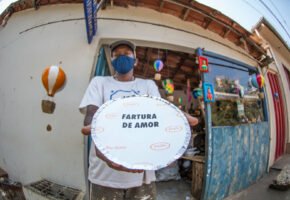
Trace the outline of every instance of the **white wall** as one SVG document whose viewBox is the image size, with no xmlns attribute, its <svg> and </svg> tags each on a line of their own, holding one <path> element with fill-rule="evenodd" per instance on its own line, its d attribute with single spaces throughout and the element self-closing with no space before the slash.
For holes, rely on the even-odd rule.
<svg viewBox="0 0 290 200">
<path fill-rule="evenodd" d="M 244 55 L 246 53 L 227 40 L 222 38 L 191 23 L 183 21 L 175 17 L 159 13 L 150 9 L 132 7 L 128 9 L 115 7 L 100 11 L 99 17 L 106 17 L 122 19 L 131 19 L 167 25 L 196 33 L 192 34 L 148 24 L 132 22 L 105 20 L 99 20 L 98 27 L 98 32 L 91 45 L 87 44 L 84 20 L 77 20 L 83 16 L 83 7 L 81 3 L 74 5 L 56 5 L 41 7 L 36 11 L 32 9 L 13 14 L 5 28 L 0 31 L 0 139 L 0 166 L 6 170 L 12 179 L 26 184 L 44 178 L 60 183 L 85 190 L 84 164 L 84 138 L 80 133 L 83 117 L 78 110 L 78 106 L 89 81 L 94 64 L 97 50 L 100 43 L 108 43 L 117 38 L 130 38 L 140 45 L 156 46 L 189 52 L 198 47 L 204 47 L 208 50 L 239 60 L 248 64 L 255 65 L 255 61 Z M 41 73 L 46 66 L 58 63 L 62 61 L 62 66 L 67 75 L 67 83 L 65 89 L 55 95 L 56 108 L 55 113 L 51 115 L 42 113 L 40 104 L 42 99 L 46 98 L 45 92 L 41 82 Z M 52 131 L 47 133 L 46 128 L 48 124 L 52 124 Z M 205 35 L 211 39 L 203 38 L 195 34 Z M 58 21 L 68 19 L 69 21 Z"/>
<path fill-rule="evenodd" d="M 1 71 L 0 84 L 0 166 L 8 172 L 11 179 L 26 184 L 44 178 L 66 185 L 85 190 L 84 165 L 83 157 L 84 139 L 80 132 L 83 117 L 77 109 L 89 79 L 96 47 L 87 45 L 84 21 L 73 21 L 57 23 L 36 28 L 21 34 L 20 32 L 29 28 L 52 21 L 70 18 L 83 17 L 83 8 L 79 5 L 71 5 L 69 6 L 57 6 L 41 7 L 38 11 L 30 10 L 17 13 L 12 16 L 7 25 L 0 33 L 0 67 Z M 41 82 L 41 74 L 46 66 L 61 62 L 67 77 L 67 83 L 65 89 L 55 95 L 56 109 L 53 115 L 41 113 L 41 100 L 47 98 Z M 53 127 L 51 132 L 46 131 L 46 127 L 49 123 Z"/>
</svg>

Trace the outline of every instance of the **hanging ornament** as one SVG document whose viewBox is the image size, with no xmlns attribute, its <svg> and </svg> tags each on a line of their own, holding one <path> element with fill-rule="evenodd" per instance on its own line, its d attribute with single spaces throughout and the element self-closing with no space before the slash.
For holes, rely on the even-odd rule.
<svg viewBox="0 0 290 200">
<path fill-rule="evenodd" d="M 178 102 L 181 106 L 182 104 L 182 97 L 179 97 L 178 100 Z"/>
<path fill-rule="evenodd" d="M 156 72 L 160 72 L 163 68 L 164 65 L 162 60 L 159 59 L 155 61 L 154 64 L 154 68 Z M 156 73 L 154 79 L 158 81 L 161 80 L 161 74 L 160 73 Z"/>
<path fill-rule="evenodd" d="M 204 72 L 205 73 L 209 71 L 208 66 L 208 59 L 207 58 L 202 56 L 198 56 L 198 58 L 199 68 L 200 72 Z"/>
<path fill-rule="evenodd" d="M 47 94 L 49 97 L 53 97 L 57 91 L 59 91 L 64 85 L 66 80 L 66 76 L 64 72 L 61 67 L 52 65 L 44 69 L 42 76 L 42 83 L 44 87 L 46 90 Z M 48 113 L 53 113 L 53 112 L 55 108 L 55 104 L 53 101 L 47 100 L 42 100 L 42 108 L 43 112 Z"/>
<path fill-rule="evenodd" d="M 244 87 L 240 85 L 239 90 L 239 94 L 240 98 L 243 98 L 245 94 L 244 89 Z"/>
<path fill-rule="evenodd" d="M 203 92 L 204 102 L 213 102 L 215 101 L 215 97 L 213 85 L 210 83 L 205 83 L 204 81 L 203 86 Z"/>
<path fill-rule="evenodd" d="M 166 79 L 162 81 L 162 85 L 165 90 L 166 96 L 167 94 L 167 99 L 172 102 L 174 101 L 174 96 L 172 95 L 174 92 L 174 85 L 172 80 L 170 79 Z"/>
<path fill-rule="evenodd" d="M 192 92 L 192 96 L 196 99 L 201 99 L 203 95 L 202 93 L 203 93 L 201 88 L 195 88 Z"/>
<path fill-rule="evenodd" d="M 265 81 L 264 77 L 260 74 L 259 73 L 256 77 L 257 82 L 260 89 L 264 87 Z"/>
<path fill-rule="evenodd" d="M 173 83 L 169 83 L 166 85 L 166 89 L 165 89 L 168 95 L 169 94 L 173 94 L 174 90 L 174 86 Z"/>
<path fill-rule="evenodd" d="M 65 82 L 66 78 L 66 76 L 64 72 L 61 67 L 57 66 L 50 66 L 45 69 L 42 75 L 42 81 L 44 87 L 45 87 L 48 96 L 53 97 L 58 90 L 61 89 Z"/>
<path fill-rule="evenodd" d="M 251 82 L 251 85 L 256 88 L 259 88 L 259 85 L 258 84 L 256 75 L 252 75 L 250 78 Z"/>
</svg>

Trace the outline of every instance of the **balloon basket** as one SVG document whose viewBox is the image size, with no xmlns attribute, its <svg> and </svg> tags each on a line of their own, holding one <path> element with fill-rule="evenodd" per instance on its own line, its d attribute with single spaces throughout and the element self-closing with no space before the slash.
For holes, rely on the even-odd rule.
<svg viewBox="0 0 290 200">
<path fill-rule="evenodd" d="M 167 100 L 171 102 L 174 102 L 174 96 L 170 95 L 171 96 L 167 96 Z"/>
<path fill-rule="evenodd" d="M 156 81 L 160 81 L 161 79 L 161 74 L 157 73 L 156 73 L 154 77 L 154 78 Z"/>
<path fill-rule="evenodd" d="M 42 111 L 45 113 L 52 114 L 54 112 L 56 104 L 54 102 L 47 100 L 42 100 L 42 105 L 41 103 L 42 109 Z"/>
</svg>

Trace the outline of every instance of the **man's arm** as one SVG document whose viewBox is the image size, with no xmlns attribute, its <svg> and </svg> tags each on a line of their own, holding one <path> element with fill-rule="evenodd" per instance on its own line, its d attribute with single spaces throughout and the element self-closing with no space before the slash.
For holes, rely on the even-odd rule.
<svg viewBox="0 0 290 200">
<path fill-rule="evenodd" d="M 98 107 L 94 105 L 88 105 L 87 108 L 87 110 L 84 121 L 84 126 L 81 131 L 84 135 L 90 135 L 91 133 L 91 123 L 94 115 L 98 109 Z"/>
</svg>

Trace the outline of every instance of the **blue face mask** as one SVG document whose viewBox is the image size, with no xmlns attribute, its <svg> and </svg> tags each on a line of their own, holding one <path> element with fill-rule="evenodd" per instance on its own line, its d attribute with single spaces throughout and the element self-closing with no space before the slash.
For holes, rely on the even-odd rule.
<svg viewBox="0 0 290 200">
<path fill-rule="evenodd" d="M 115 58 L 112 62 L 112 64 L 115 70 L 120 74 L 125 74 L 129 72 L 134 66 L 135 60 L 135 58 L 130 57 L 123 55 L 118 56 L 116 59 Z"/>
</svg>

